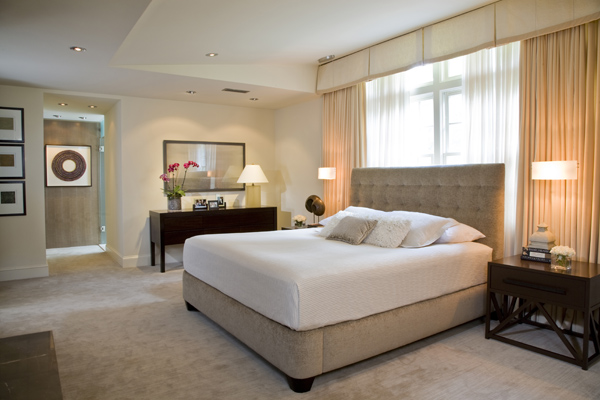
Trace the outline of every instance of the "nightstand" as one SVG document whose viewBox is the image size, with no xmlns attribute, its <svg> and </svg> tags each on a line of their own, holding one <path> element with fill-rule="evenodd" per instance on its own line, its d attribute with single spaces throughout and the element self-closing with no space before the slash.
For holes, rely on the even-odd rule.
<svg viewBox="0 0 600 400">
<path fill-rule="evenodd" d="M 521 260 L 520 255 L 488 262 L 488 281 L 485 338 L 497 340 L 581 366 L 585 370 L 600 359 L 600 311 L 600 265 L 586 262 L 573 261 L 571 271 L 556 271 L 551 269 L 550 264 Z M 561 354 L 511 338 L 507 331 L 518 324 L 527 324 L 542 329 L 554 331 L 571 356 Z M 571 329 L 561 329 L 552 317 L 551 306 L 559 306 L 565 309 L 571 309 L 581 317 L 583 332 L 576 332 Z M 532 318 L 537 313 L 542 314 L 548 323 L 540 323 Z M 498 323 L 492 328 L 492 313 L 497 317 Z M 570 339 L 578 338 L 575 347 Z"/>
</svg>

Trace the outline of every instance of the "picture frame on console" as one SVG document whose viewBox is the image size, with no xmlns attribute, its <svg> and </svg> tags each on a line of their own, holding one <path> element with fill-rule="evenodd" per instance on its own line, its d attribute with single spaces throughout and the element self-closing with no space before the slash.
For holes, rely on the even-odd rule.
<svg viewBox="0 0 600 400">
<path fill-rule="evenodd" d="M 209 200 L 208 203 L 208 209 L 211 210 L 218 210 L 219 208 L 219 204 L 217 200 Z"/>
</svg>

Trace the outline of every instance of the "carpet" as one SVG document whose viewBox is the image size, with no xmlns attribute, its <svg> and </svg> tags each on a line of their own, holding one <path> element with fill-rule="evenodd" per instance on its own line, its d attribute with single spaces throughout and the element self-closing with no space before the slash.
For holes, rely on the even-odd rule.
<svg viewBox="0 0 600 400">
<path fill-rule="evenodd" d="M 351 366 L 317 377 L 310 392 L 303 394 L 292 393 L 280 372 L 201 314 L 187 311 L 181 295 L 182 265 L 167 265 L 167 273 L 160 274 L 157 267 L 121 269 L 99 246 L 48 250 L 49 277 L 0 283 L 0 338 L 44 331 L 53 331 L 63 396 L 67 399 L 370 399 L 600 399 L 600 365 L 594 365 L 587 372 L 573 365 L 496 341 L 484 339 L 484 322 L 478 320 Z"/>
</svg>

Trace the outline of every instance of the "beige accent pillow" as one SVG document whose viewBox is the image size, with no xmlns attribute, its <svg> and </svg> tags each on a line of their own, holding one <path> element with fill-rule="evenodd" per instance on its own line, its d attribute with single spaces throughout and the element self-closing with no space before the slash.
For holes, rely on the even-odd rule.
<svg viewBox="0 0 600 400">
<path fill-rule="evenodd" d="M 371 232 L 377 224 L 377 220 L 365 219 L 359 218 L 352 216 L 347 216 L 341 220 L 327 237 L 328 240 L 336 240 L 348 243 L 354 245 L 360 244 Z"/>
<path fill-rule="evenodd" d="M 344 211 L 340 211 L 332 216 L 327 218 L 326 223 L 319 233 L 319 235 L 326 238 L 333 230 L 337 226 L 341 220 L 348 216 L 353 216 L 354 214 Z"/>
<path fill-rule="evenodd" d="M 378 222 L 376 226 L 363 242 L 364 243 L 386 248 L 398 248 L 410 231 L 411 225 L 410 221 L 398 216 L 388 215 L 384 215 L 376 218 Z"/>
</svg>

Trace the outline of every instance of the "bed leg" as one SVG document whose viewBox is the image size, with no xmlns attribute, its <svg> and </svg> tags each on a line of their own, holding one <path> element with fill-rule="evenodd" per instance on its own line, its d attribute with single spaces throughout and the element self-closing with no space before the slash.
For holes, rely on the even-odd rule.
<svg viewBox="0 0 600 400">
<path fill-rule="evenodd" d="M 291 390 L 297 393 L 304 393 L 310 391 L 315 377 L 308 378 L 302 379 L 293 378 L 286 375 L 287 381 L 289 386 Z"/>
<path fill-rule="evenodd" d="M 186 307 L 187 310 L 190 311 L 198 311 L 194 306 L 189 303 L 190 302 L 185 301 Z"/>
</svg>

